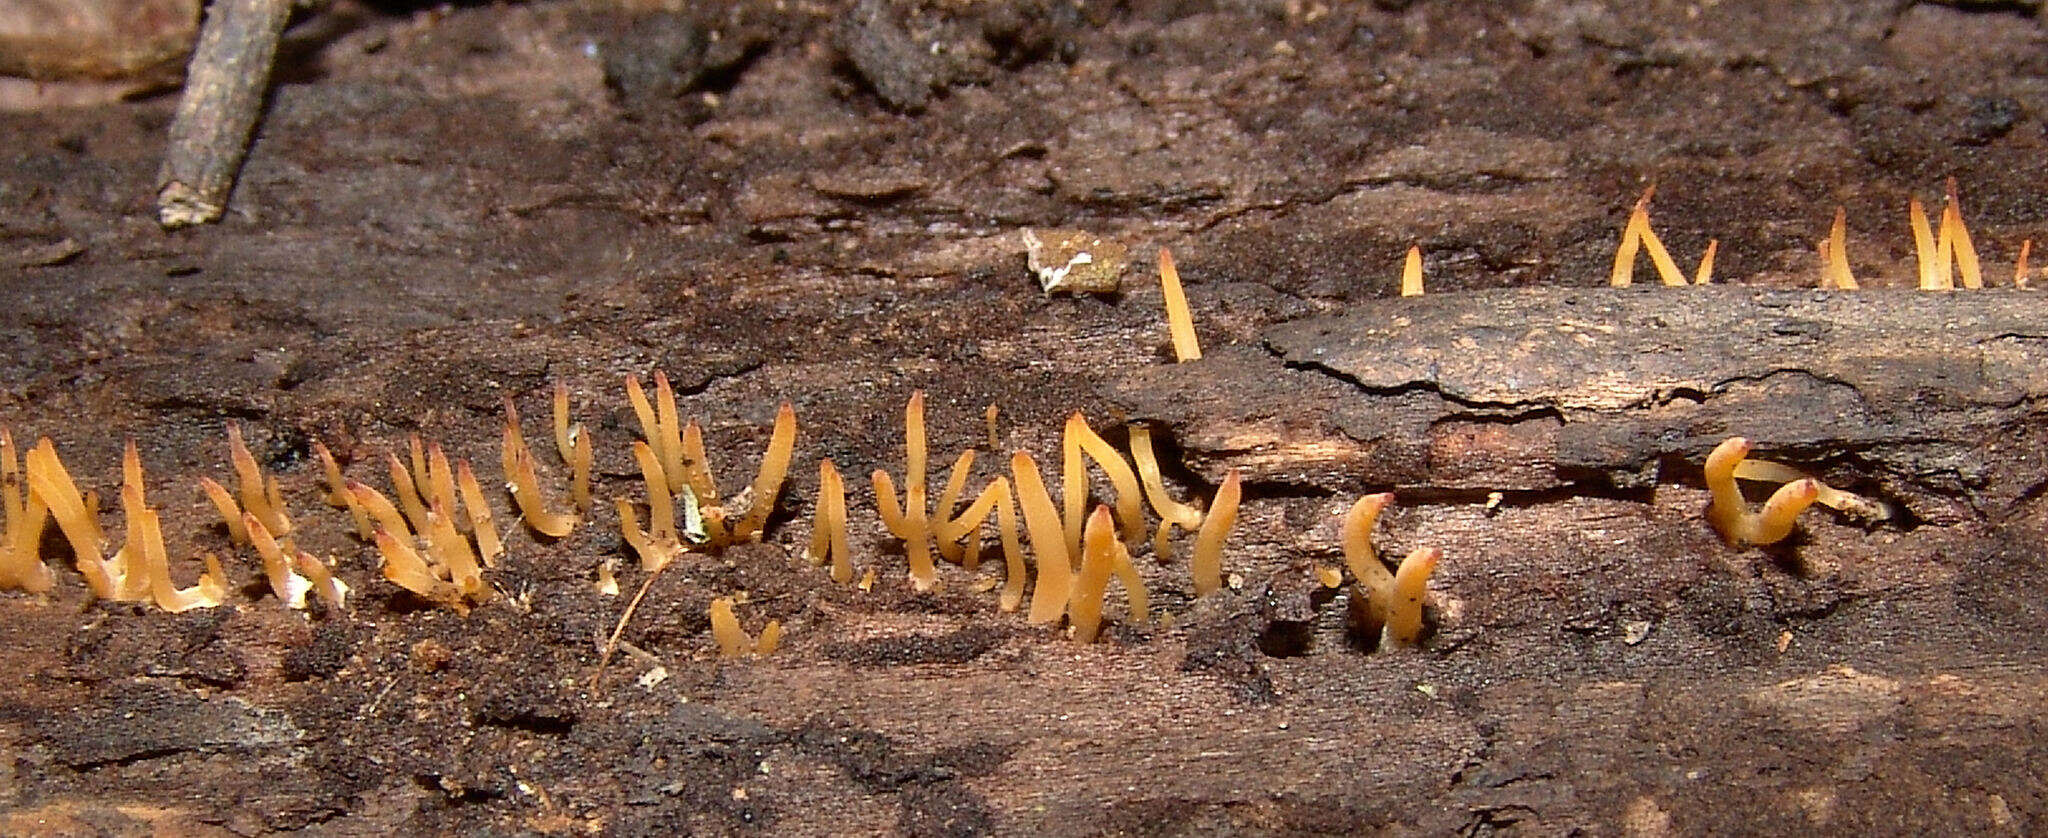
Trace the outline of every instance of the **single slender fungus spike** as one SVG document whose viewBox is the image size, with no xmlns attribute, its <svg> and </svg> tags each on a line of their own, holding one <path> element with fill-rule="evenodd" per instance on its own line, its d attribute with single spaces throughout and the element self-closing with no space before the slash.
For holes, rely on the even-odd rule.
<svg viewBox="0 0 2048 838">
<path fill-rule="evenodd" d="M 1402 297 L 1421 296 L 1424 292 L 1422 255 L 1418 246 L 1411 246 L 1406 253 L 1399 293 Z"/>
<path fill-rule="evenodd" d="M 497 559 L 505 553 L 504 546 L 492 520 L 492 514 L 485 494 L 476 478 L 468 461 L 463 459 L 456 466 L 458 485 L 470 528 L 475 537 L 480 558 L 487 567 L 494 568 L 498 567 Z"/>
<path fill-rule="evenodd" d="M 1422 619 L 1427 580 L 1442 557 L 1439 548 L 1427 547 L 1414 550 L 1402 562 L 1394 575 L 1391 587 L 1385 632 L 1386 639 L 1399 645 L 1413 645 L 1420 639 L 1423 623 Z"/>
<path fill-rule="evenodd" d="M 765 624 L 754 645 L 754 654 L 758 656 L 765 656 L 774 653 L 779 647 L 783 634 L 782 627 L 779 621 L 771 619 Z"/>
<path fill-rule="evenodd" d="M 344 509 L 349 507 L 351 498 L 338 463 L 329 450 L 320 440 L 313 440 L 311 447 L 322 468 L 324 478 L 327 485 L 327 490 L 322 499 L 333 508 Z"/>
<path fill-rule="evenodd" d="M 1130 621 L 1134 625 L 1142 625 L 1149 622 L 1149 599 L 1148 592 L 1135 566 L 1132 562 L 1129 550 L 1120 542 L 1113 542 L 1115 564 L 1113 570 L 1120 584 L 1124 586 L 1128 604 Z"/>
<path fill-rule="evenodd" d="M 1909 224 L 1914 242 L 1917 271 L 1917 288 L 1923 291 L 1942 291 L 1951 290 L 1945 263 L 1945 257 L 1939 252 L 1922 203 L 1917 196 L 1909 196 L 1908 208 Z"/>
<path fill-rule="evenodd" d="M 1394 500 L 1393 493 L 1380 493 L 1361 497 L 1345 514 L 1342 524 L 1342 550 L 1346 564 L 1354 580 L 1367 592 L 1378 591 L 1392 584 L 1393 578 L 1379 558 L 1372 539 L 1372 530 L 1381 514 Z M 1385 613 L 1373 613 L 1375 624 L 1384 623 Z"/>
<path fill-rule="evenodd" d="M 1175 263 L 1169 250 L 1163 247 L 1159 249 L 1158 258 L 1164 304 L 1166 311 L 1170 336 L 1177 363 L 1201 359 L 1201 353 L 1184 290 Z M 991 449 L 995 447 L 991 432 Z"/>
<path fill-rule="evenodd" d="M 226 526 L 232 543 L 239 546 L 249 544 L 249 538 L 242 520 L 242 511 L 230 492 L 219 484 L 207 477 L 199 477 L 198 483 L 202 491 L 216 508 Z"/>
<path fill-rule="evenodd" d="M 661 424 L 636 375 L 628 374 L 626 378 L 627 396 L 629 402 L 641 428 L 644 439 L 648 445 L 656 449 L 657 456 L 661 455 L 664 434 Z"/>
<path fill-rule="evenodd" d="M 1752 544 L 1765 545 L 1775 543 L 1787 537 L 1795 526 L 1798 515 L 1815 502 L 1819 493 L 1817 481 L 1806 479 L 1783 485 L 1767 500 L 1762 510 L 1751 519 L 1748 539 Z"/>
<path fill-rule="evenodd" d="M 1084 553 L 1082 566 L 1074 585 L 1069 606 L 1069 617 L 1077 642 L 1092 643 L 1099 633 L 1105 592 L 1115 563 L 1114 549 L 1117 544 L 1108 506 L 1098 505 L 1087 519 L 1084 531 Z"/>
<path fill-rule="evenodd" d="M 1890 519 L 1895 512 L 1887 503 L 1836 489 L 1821 481 L 1814 480 L 1817 489 L 1816 500 L 1819 504 L 1860 519 L 1873 522 Z M 1813 478 L 1796 469 L 1776 462 L 1751 459 L 1745 459 L 1735 464 L 1734 475 L 1737 479 L 1773 482 L 1784 484 Z"/>
<path fill-rule="evenodd" d="M 1095 461 L 1109 479 L 1116 494 L 1115 503 L 1123 540 L 1126 545 L 1134 545 L 1144 541 L 1145 525 L 1143 518 L 1143 494 L 1136 474 L 1120 453 L 1089 426 L 1082 414 L 1076 411 L 1068 419 L 1066 435 L 1076 440 L 1082 452 Z"/>
<path fill-rule="evenodd" d="M 990 403 L 984 410 L 984 421 L 986 433 L 986 444 L 989 450 L 993 451 L 1000 447 L 999 442 L 998 426 L 999 410 L 995 403 Z"/>
<path fill-rule="evenodd" d="M 293 570 L 273 536 L 254 514 L 244 512 L 244 525 L 249 533 L 251 542 L 260 558 L 271 590 L 278 599 L 294 610 L 303 610 L 305 606 L 305 597 L 312 587 L 310 581 Z"/>
<path fill-rule="evenodd" d="M 935 525 L 935 536 L 942 549 L 951 544 L 963 568 L 971 572 L 979 569 L 980 529 L 1000 499 L 1007 497 L 1007 488 L 1001 484 L 1001 478 L 997 478 L 981 492 L 965 511 L 951 520 L 942 519 Z"/>
<path fill-rule="evenodd" d="M 704 458 L 700 432 L 696 433 L 694 446 L 690 448 L 678 434 L 681 427 L 673 390 L 664 372 L 657 369 L 654 376 L 657 431 L 662 437 L 660 444 L 654 446 L 654 452 L 660 457 L 664 471 L 669 480 L 668 490 L 672 495 L 680 493 L 687 481 L 702 503 L 716 505 L 717 495 L 709 477 L 708 465 Z M 690 428 L 697 430 L 694 419 Z M 701 471 L 703 483 L 697 482 Z"/>
<path fill-rule="evenodd" d="M 1816 247 L 1819 269 L 1819 278 L 1817 287 L 1826 290 L 1832 290 L 1836 288 L 1834 275 L 1830 265 L 1830 251 L 1828 238 L 1817 239 Z"/>
<path fill-rule="evenodd" d="M 48 438 L 41 438 L 25 456 L 24 474 L 28 484 L 32 503 L 39 501 L 46 508 L 73 549 L 76 565 L 94 596 L 101 599 L 113 599 L 116 592 L 114 579 L 110 578 L 103 554 L 106 539 L 97 521 L 93 504 L 82 497 L 58 457 L 53 444 Z"/>
<path fill-rule="evenodd" d="M 1006 612 L 1015 612 L 1023 601 L 1027 572 L 1009 480 L 1000 476 L 995 479 L 993 487 L 996 492 L 996 510 L 999 534 L 1005 558 L 1005 580 L 999 596 L 999 610 Z"/>
<path fill-rule="evenodd" d="M 295 568 L 310 581 L 312 591 L 330 608 L 338 611 L 346 609 L 346 601 L 351 589 L 345 582 L 333 576 L 330 569 L 317 558 L 303 551 L 297 551 L 295 558 Z M 216 568 L 218 561 L 208 556 Z"/>
<path fill-rule="evenodd" d="M 1201 513 L 1194 506 L 1174 501 L 1165 488 L 1152 441 L 1150 428 L 1143 425 L 1132 425 L 1130 431 L 1132 456 L 1147 498 L 1158 516 L 1183 528 L 1192 529 L 1200 523 Z"/>
<path fill-rule="evenodd" d="M 642 571 L 658 572 L 684 551 L 675 525 L 673 502 L 667 490 L 668 484 L 657 455 L 647 443 L 636 441 L 632 447 L 634 457 L 640 468 L 647 495 L 650 520 L 648 533 L 641 535 L 630 505 L 624 500 L 618 501 L 622 528 L 628 541 L 640 556 Z"/>
<path fill-rule="evenodd" d="M 1854 278 L 1850 268 L 1846 252 L 1846 209 L 1838 206 L 1828 240 L 1828 256 L 1826 262 L 1827 269 L 1831 272 L 1834 287 L 1841 290 L 1857 290 L 1861 287 Z"/>
<path fill-rule="evenodd" d="M 1062 489 L 1061 522 L 1066 551 L 1071 560 L 1078 561 L 1082 554 L 1081 540 L 1089 485 L 1081 443 L 1070 420 L 1062 435 Z"/>
<path fill-rule="evenodd" d="M 349 481 L 348 487 L 356 502 L 356 506 L 364 512 L 366 518 L 374 522 L 370 537 L 373 542 L 375 529 L 382 529 L 409 543 L 414 539 L 413 532 L 404 518 L 391 502 L 375 490 L 359 482 Z"/>
<path fill-rule="evenodd" d="M 569 391 L 565 382 L 555 381 L 553 388 L 552 407 L 554 436 L 557 453 L 565 466 L 574 464 L 575 459 L 575 444 L 572 438 Z"/>
<path fill-rule="evenodd" d="M 572 472 L 571 497 L 579 515 L 588 515 L 593 503 L 591 491 L 591 478 L 594 462 L 594 448 L 590 437 L 579 423 L 571 432 L 575 438 L 570 467 Z"/>
<path fill-rule="evenodd" d="M 1950 240 L 1958 276 L 1963 289 L 1982 289 L 1982 277 L 1981 266 L 1970 235 L 1961 217 L 1955 178 L 1951 177 L 1947 180 L 1947 199 L 1942 222 L 1943 235 Z"/>
<path fill-rule="evenodd" d="M 770 442 L 755 481 L 751 489 L 751 501 L 747 512 L 733 528 L 730 537 L 735 541 L 745 540 L 761 532 L 774 508 L 792 456 L 796 437 L 796 420 L 792 404 L 784 400 L 779 407 Z"/>
<path fill-rule="evenodd" d="M 1060 519 L 1043 482 L 1038 466 L 1027 453 L 1017 452 L 1012 456 L 1011 467 L 1013 484 L 1028 529 L 1037 568 L 1037 580 L 1027 617 L 1029 624 L 1053 624 L 1065 613 L 1072 583 L 1072 570 Z"/>
<path fill-rule="evenodd" d="M 820 490 L 814 518 L 814 529 L 810 555 L 814 564 L 831 563 L 831 579 L 842 584 L 852 581 L 853 577 L 846 524 L 846 511 L 843 479 L 832 461 L 828 458 L 820 461 Z"/>
<path fill-rule="evenodd" d="M 289 533 L 291 525 L 281 504 L 277 503 L 277 492 L 274 481 L 267 481 L 244 441 L 238 425 L 231 422 L 227 427 L 230 444 L 231 463 L 238 476 L 238 488 L 242 507 L 257 516 L 274 535 L 281 537 Z"/>
<path fill-rule="evenodd" d="M 2022 242 L 2016 261 L 2014 277 L 2014 287 L 2023 290 L 2029 287 L 2028 264 L 2031 248 L 2031 238 Z"/>
<path fill-rule="evenodd" d="M 1650 225 L 1646 209 L 1640 227 L 1642 246 L 1649 256 L 1662 284 L 1668 287 L 1682 287 L 1687 284 L 1668 251 Z"/>
<path fill-rule="evenodd" d="M 907 538 L 903 510 L 897 499 L 893 480 L 885 470 L 877 469 L 871 475 L 871 482 L 877 502 L 877 512 L 886 529 L 900 539 Z"/>
<path fill-rule="evenodd" d="M 425 517 L 427 508 L 417 487 L 417 483 L 408 467 L 395 455 L 387 455 L 389 474 L 399 507 L 404 513 L 414 531 L 423 533 L 427 530 Z"/>
<path fill-rule="evenodd" d="M 720 658 L 738 658 L 751 654 L 754 650 L 754 642 L 742 629 L 734 612 L 734 600 L 730 597 L 720 597 L 713 600 L 709 609 L 709 616 L 715 641 L 718 645 Z"/>
<path fill-rule="evenodd" d="M 1617 250 L 1610 276 L 1610 287 L 1630 287 L 1632 283 L 1634 266 L 1644 231 L 1647 227 L 1647 215 L 1645 206 L 1655 187 L 1647 190 L 1631 212 L 1624 227 L 1621 242 Z"/>
<path fill-rule="evenodd" d="M 139 479 L 134 492 L 124 492 L 124 505 L 132 493 L 136 508 L 131 521 L 130 543 L 139 541 L 139 552 L 149 596 L 161 610 L 172 613 L 219 606 L 225 599 L 227 586 L 217 560 L 209 556 L 206 571 L 195 586 L 181 590 L 175 587 L 169 575 L 168 560 L 157 512 L 143 507 Z"/>
<path fill-rule="evenodd" d="M 17 589 L 32 594 L 45 594 L 54 588 L 55 575 L 40 557 L 40 546 L 48 511 L 26 486 L 11 433 L 0 427 L 0 507 L 4 507 L 6 518 L 4 535 L 0 535 L 0 590 Z"/>
<path fill-rule="evenodd" d="M 545 498 L 541 493 L 533 459 L 514 420 L 516 415 L 508 411 L 508 420 L 503 436 L 505 471 L 510 492 L 527 525 L 538 534 L 551 538 L 560 538 L 569 534 L 579 520 L 574 514 L 547 512 Z"/>
<path fill-rule="evenodd" d="M 1694 280 L 1694 285 L 1711 285 L 1715 258 L 1718 247 L 1718 239 L 1710 239 L 1700 261 Z"/>
<path fill-rule="evenodd" d="M 1735 481 L 1735 466 L 1748 455 L 1752 446 L 1746 438 L 1732 437 L 1717 445 L 1709 455 L 1704 466 L 1704 479 L 1710 493 L 1709 523 L 1730 546 L 1739 546 L 1745 541 L 1747 506 Z"/>
<path fill-rule="evenodd" d="M 418 433 L 410 433 L 408 437 L 408 450 L 410 470 L 414 483 L 414 487 L 420 497 L 430 499 L 434 493 L 422 439 Z"/>
<path fill-rule="evenodd" d="M 934 524 L 933 531 L 940 555 L 948 561 L 958 564 L 964 560 L 963 550 L 957 539 L 964 533 L 953 533 L 953 519 L 955 510 L 973 466 L 975 452 L 971 448 L 962 451 L 949 471 L 947 480 L 936 499 L 933 518 Z"/>
<path fill-rule="evenodd" d="M 1240 475 L 1233 469 L 1219 489 L 1198 531 L 1191 563 L 1191 572 L 1196 596 L 1204 596 L 1219 589 L 1222 585 L 1221 562 L 1222 551 L 1229 532 L 1236 521 L 1241 492 Z"/>
</svg>

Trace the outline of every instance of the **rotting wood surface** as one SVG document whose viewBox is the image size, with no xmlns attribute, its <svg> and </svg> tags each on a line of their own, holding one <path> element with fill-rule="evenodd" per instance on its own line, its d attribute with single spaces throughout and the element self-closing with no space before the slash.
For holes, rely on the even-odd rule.
<svg viewBox="0 0 2048 838">
<path fill-rule="evenodd" d="M 1393 486 L 1424 492 L 1539 492 L 1570 486 L 1633 491 L 1669 479 L 1696 480 L 1697 464 L 1716 443 L 1735 434 L 1754 439 L 1761 455 L 1816 469 L 1837 482 L 1904 499 L 1915 516 L 1944 521 L 2017 498 L 2041 479 L 2037 472 L 2013 472 L 1987 451 L 2037 415 L 2048 390 L 2048 306 L 2035 294 L 2008 291 L 1959 293 L 1787 291 L 1726 286 L 1683 290 L 1534 288 L 1365 301 L 1338 315 L 1282 323 L 1265 331 L 1260 346 L 1219 351 L 1204 361 L 1137 371 L 1113 392 L 1135 418 L 1168 424 L 1196 467 L 1212 480 L 1233 467 L 1257 481 L 1336 487 Z"/>
</svg>

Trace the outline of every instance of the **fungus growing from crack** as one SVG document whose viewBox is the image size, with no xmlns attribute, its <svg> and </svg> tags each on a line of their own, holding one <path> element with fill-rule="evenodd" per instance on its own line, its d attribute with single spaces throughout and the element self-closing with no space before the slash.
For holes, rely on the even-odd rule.
<svg viewBox="0 0 2048 838">
<path fill-rule="evenodd" d="M 1011 461 L 1012 481 L 1031 541 L 1037 572 L 1027 619 L 1030 624 L 1055 623 L 1065 613 L 1072 586 L 1072 569 L 1059 515 L 1047 491 L 1036 463 L 1026 452 L 1014 453 Z"/>
<path fill-rule="evenodd" d="M 812 537 L 807 555 L 816 566 L 830 563 L 832 581 L 844 584 L 853 580 L 847 529 L 847 515 L 843 480 L 832 460 L 827 458 L 820 461 L 820 488 L 814 516 Z"/>
<path fill-rule="evenodd" d="M 1124 542 L 1128 545 L 1139 543 L 1144 537 L 1143 499 L 1136 474 L 1118 451 L 1092 429 L 1079 411 L 1069 415 L 1063 431 L 1063 474 L 1064 531 L 1070 556 L 1081 552 L 1082 516 L 1088 492 L 1088 482 L 1083 455 L 1095 461 L 1109 479 L 1116 494 L 1115 506 Z"/>
<path fill-rule="evenodd" d="M 561 538 L 569 534 L 580 520 L 574 513 L 556 513 L 548 510 L 546 501 L 541 492 L 533 457 L 523 437 L 517 411 L 511 399 L 507 396 L 504 400 L 505 418 L 502 436 L 502 465 L 508 488 L 526 524 L 538 534 L 550 538 Z"/>
<path fill-rule="evenodd" d="M 1409 552 L 1393 575 L 1387 602 L 1385 637 L 1387 641 L 1404 645 L 1414 645 L 1420 638 L 1423 625 L 1423 606 L 1426 595 L 1426 583 L 1441 558 L 1441 550 L 1433 547 L 1425 547 Z"/>
<path fill-rule="evenodd" d="M 770 620 L 757 638 L 748 635 L 741 626 L 734 612 L 735 600 L 731 597 L 720 597 L 713 600 L 708 611 L 713 633 L 721 658 L 736 658 L 748 656 L 764 656 L 772 653 L 778 648 L 782 632 L 779 621 Z"/>
<path fill-rule="evenodd" d="M 40 502 L 48 511 L 72 548 L 76 565 L 94 596 L 101 599 L 116 599 L 116 581 L 103 552 L 106 539 L 96 517 L 97 497 L 89 494 L 82 495 L 59 459 L 52 442 L 47 438 L 42 438 L 24 457 L 24 473 L 33 503 Z"/>
<path fill-rule="evenodd" d="M 1240 476 L 1234 469 L 1228 475 L 1216 494 L 1199 528 L 1191 561 L 1191 573 L 1196 596 L 1204 596 L 1219 589 L 1222 585 L 1221 556 L 1226 537 L 1236 522 L 1241 493 Z"/>
<path fill-rule="evenodd" d="M 0 512 L 5 514 L 5 527 L 0 532 L 0 590 L 19 590 L 32 594 L 45 594 L 54 588 L 54 574 L 41 558 L 40 545 L 48 513 L 41 500 L 30 492 L 24 482 L 15 446 L 10 433 L 0 428 Z"/>
<path fill-rule="evenodd" d="M 1422 255 L 1418 246 L 1411 246 L 1405 256 L 1399 291 L 1399 295 L 1404 297 L 1421 296 L 1424 292 Z"/>
<path fill-rule="evenodd" d="M 1203 514 L 1194 506 L 1177 502 L 1170 497 L 1164 485 L 1159 464 L 1153 447 L 1150 428 L 1143 425 L 1133 425 L 1129 430 L 1132 456 L 1145 495 L 1157 515 L 1162 519 L 1156 531 L 1153 543 L 1155 561 L 1164 562 L 1171 558 L 1171 532 L 1174 527 L 1192 531 L 1198 527 Z"/>
<path fill-rule="evenodd" d="M 1872 523 L 1885 521 L 1893 517 L 1895 511 L 1890 504 L 1837 489 L 1792 467 L 1775 462 L 1744 458 L 1735 464 L 1734 477 L 1743 480 L 1788 484 L 1803 480 L 1812 480 L 1815 487 L 1815 502 L 1858 520 Z"/>
<path fill-rule="evenodd" d="M 1751 449 L 1749 441 L 1741 437 L 1732 437 L 1718 445 L 1708 456 L 1704 469 L 1705 480 L 1711 496 L 1708 517 L 1710 524 L 1730 546 L 1767 545 L 1783 540 L 1792 531 L 1798 515 L 1818 499 L 1820 482 L 1806 477 L 1786 484 L 1775 491 L 1759 512 L 1751 512 L 1736 482 L 1736 471 Z"/>
<path fill-rule="evenodd" d="M 1387 598 L 1393 582 L 1393 577 L 1378 557 L 1371 533 L 1379 517 L 1395 498 L 1391 493 L 1380 493 L 1360 498 L 1343 516 L 1341 545 L 1346 564 L 1356 585 L 1356 591 L 1367 596 L 1366 619 L 1370 626 L 1383 626 L 1386 620 Z"/>
<path fill-rule="evenodd" d="M 1175 263 L 1169 250 L 1163 247 L 1158 251 L 1158 261 L 1164 302 L 1172 345 L 1177 362 L 1197 360 L 1202 357 L 1186 297 Z"/>
</svg>

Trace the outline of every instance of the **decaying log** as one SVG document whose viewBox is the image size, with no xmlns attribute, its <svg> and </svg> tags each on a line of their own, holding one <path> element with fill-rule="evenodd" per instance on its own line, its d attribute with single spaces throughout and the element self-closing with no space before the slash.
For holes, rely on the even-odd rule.
<svg viewBox="0 0 2048 838">
<path fill-rule="evenodd" d="M 1836 483 L 1903 499 L 1920 518 L 1954 516 L 2024 494 L 2042 475 L 2006 468 L 1998 448 L 2040 416 L 2048 379 L 2048 300 L 2026 292 L 1831 292 L 1722 286 L 1684 289 L 1518 289 L 1377 300 L 1340 315 L 1289 322 L 1266 331 L 1261 346 L 1234 347 L 1193 363 L 1148 369 L 1117 383 L 1111 393 L 1136 419 L 1166 424 L 1205 479 L 1239 468 L 1249 480 L 1338 488 L 1391 487 L 1422 491 L 1543 491 L 1577 485 L 1624 491 L 1647 488 L 1660 479 L 1697 480 L 1697 465 L 1712 446 L 1731 435 L 1750 437 L 1761 455 L 1812 469 Z"/>
</svg>

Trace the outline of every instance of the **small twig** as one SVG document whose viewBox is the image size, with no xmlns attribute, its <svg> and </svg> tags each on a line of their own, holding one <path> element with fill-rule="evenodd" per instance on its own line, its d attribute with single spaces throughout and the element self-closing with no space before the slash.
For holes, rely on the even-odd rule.
<svg viewBox="0 0 2048 838">
<path fill-rule="evenodd" d="M 619 646 L 623 632 L 643 599 L 661 573 L 670 564 L 665 564 L 651 573 L 632 599 L 622 614 L 601 654 L 599 665 L 586 690 L 594 695 L 604 673 L 609 661 Z"/>
<path fill-rule="evenodd" d="M 293 3 L 289 0 L 216 0 L 209 8 L 187 74 L 184 91 L 169 133 L 170 141 L 158 180 L 159 222 L 168 229 L 216 221 L 225 209 L 267 90 L 276 51 Z"/>
</svg>

